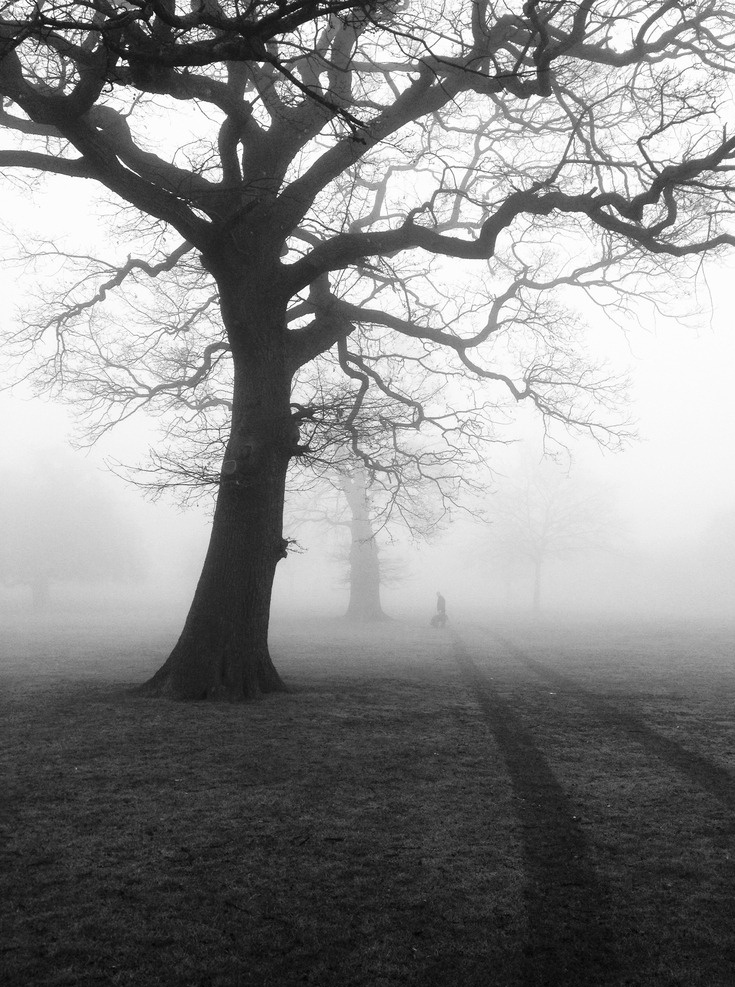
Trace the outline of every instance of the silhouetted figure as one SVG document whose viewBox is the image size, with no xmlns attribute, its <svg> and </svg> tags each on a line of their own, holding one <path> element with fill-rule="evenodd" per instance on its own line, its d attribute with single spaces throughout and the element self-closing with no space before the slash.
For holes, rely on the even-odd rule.
<svg viewBox="0 0 735 987">
<path fill-rule="evenodd" d="M 445 599 L 441 593 L 437 591 L 436 614 L 432 617 L 431 626 L 436 627 L 444 627 L 447 621 L 446 610 L 446 603 Z"/>
</svg>

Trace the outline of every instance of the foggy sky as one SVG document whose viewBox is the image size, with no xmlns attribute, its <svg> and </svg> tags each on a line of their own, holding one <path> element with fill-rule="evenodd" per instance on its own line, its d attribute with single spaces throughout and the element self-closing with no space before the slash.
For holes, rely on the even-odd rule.
<svg viewBox="0 0 735 987">
<path fill-rule="evenodd" d="M 601 452 L 590 439 L 566 437 L 574 466 L 597 478 L 614 495 L 620 532 L 620 551 L 556 561 L 546 574 L 546 607 L 551 610 L 600 609 L 658 613 L 708 610 L 729 618 L 735 616 L 732 533 L 723 535 L 720 556 L 711 566 L 706 562 L 714 528 L 735 510 L 735 432 L 728 377 L 735 362 L 735 337 L 731 330 L 733 301 L 732 278 L 724 257 L 708 266 L 714 314 L 692 327 L 661 318 L 646 327 L 631 326 L 628 334 L 600 327 L 600 350 L 612 357 L 614 368 L 632 373 L 630 415 L 637 420 L 639 439 L 620 453 Z M 389 612 L 431 612 L 435 591 L 440 588 L 452 605 L 503 607 L 508 601 L 506 581 L 470 544 L 482 545 L 482 529 L 459 517 L 436 543 L 418 548 L 402 537 L 388 554 L 400 563 L 401 582 L 384 587 L 384 608 Z M 149 564 L 144 583 L 110 590 L 112 596 L 152 599 L 183 616 L 198 576 L 209 532 L 206 506 L 183 513 L 168 502 L 149 504 L 134 490 L 112 476 L 104 481 L 145 544 Z M 296 599 L 306 608 L 341 613 L 348 599 L 338 544 L 312 534 L 301 539 L 306 552 L 279 565 L 274 608 L 291 608 Z M 10 395 L 0 395 L 0 452 L 3 476 L 53 442 L 63 444 L 74 428 L 65 408 L 29 398 L 21 385 Z M 85 454 L 87 463 L 103 470 L 106 459 L 140 463 L 149 443 L 157 441 L 151 426 L 142 421 L 128 426 Z M 57 200 L 48 235 L 60 235 L 75 216 L 85 215 L 78 198 Z M 5 319 L 13 305 L 23 303 L 17 271 L 0 268 L 0 287 L 6 300 Z M 41 196 L 25 220 L 31 229 L 49 224 L 48 201 Z M 530 446 L 539 448 L 540 426 L 519 415 L 519 433 L 530 434 Z M 521 574 L 512 605 L 522 607 L 528 594 Z M 708 299 L 695 297 L 692 285 L 692 305 L 705 310 Z M 9 595 L 0 586 L 0 602 Z M 9 223 L 13 221 L 12 209 L 5 211 Z"/>
</svg>

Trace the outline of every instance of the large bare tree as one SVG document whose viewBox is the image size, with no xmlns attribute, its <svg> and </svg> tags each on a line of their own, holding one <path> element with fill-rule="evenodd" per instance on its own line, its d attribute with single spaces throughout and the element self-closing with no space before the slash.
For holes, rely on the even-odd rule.
<svg viewBox="0 0 735 987">
<path fill-rule="evenodd" d="M 298 431 L 312 411 L 292 394 L 293 382 L 309 362 L 326 358 L 348 378 L 355 409 L 372 389 L 400 399 L 406 415 L 392 430 L 397 442 L 432 419 L 440 430 L 471 429 L 470 418 L 444 420 L 445 411 L 413 398 L 405 368 L 448 374 L 463 403 L 462 376 L 468 374 L 515 399 L 534 402 L 544 414 L 596 429 L 594 401 L 604 383 L 576 347 L 577 325 L 553 299 L 572 284 L 608 307 L 625 305 L 645 274 L 665 274 L 671 260 L 732 244 L 730 176 L 735 145 L 729 126 L 734 9 L 724 0 L 581 0 L 577 2 L 302 2 L 298 0 L 118 0 L 0 2 L 0 122 L 6 133 L 0 169 L 94 181 L 127 207 L 118 220 L 119 234 L 137 235 L 139 253 L 86 268 L 45 318 L 27 321 L 18 338 L 56 340 L 41 369 L 50 382 L 73 380 L 95 413 L 112 398 L 117 417 L 173 391 L 183 396 L 227 352 L 232 375 L 220 485 L 209 550 L 184 631 L 166 663 L 148 684 L 149 691 L 186 698 L 239 698 L 282 687 L 267 647 L 269 602 L 276 565 L 283 555 L 282 514 L 288 461 L 304 450 Z M 193 304 L 218 308 L 222 326 L 197 355 L 188 348 L 185 325 L 161 325 L 146 305 L 145 280 L 171 278 L 178 266 L 189 271 Z M 139 317 L 132 325 L 100 326 L 93 309 L 128 285 Z M 166 360 L 187 372 L 151 382 Z"/>
</svg>

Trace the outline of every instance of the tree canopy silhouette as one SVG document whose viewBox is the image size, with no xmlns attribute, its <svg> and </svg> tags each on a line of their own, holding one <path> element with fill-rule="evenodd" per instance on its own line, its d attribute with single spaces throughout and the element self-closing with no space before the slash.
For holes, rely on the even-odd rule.
<svg viewBox="0 0 735 987">
<path fill-rule="evenodd" d="M 343 423 L 360 453 L 355 426 L 362 403 L 375 390 L 395 405 L 388 431 L 397 449 L 432 427 L 438 444 L 457 433 L 471 439 L 501 395 L 535 404 L 542 413 L 605 435 L 598 402 L 610 383 L 584 353 L 579 322 L 565 307 L 565 292 L 575 288 L 612 310 L 666 274 L 677 260 L 732 244 L 730 187 L 735 145 L 728 120 L 734 31 L 731 4 L 717 0 L 462 2 L 300 2 L 296 0 L 84 0 L 0 3 L 1 170 L 95 181 L 126 208 L 111 223 L 136 251 L 106 259 L 72 258 L 57 299 L 19 327 L 15 342 L 38 344 L 37 380 L 53 389 L 62 386 L 96 418 L 98 429 L 136 409 L 169 402 L 194 420 L 207 401 L 218 402 L 227 432 L 210 547 L 183 634 L 148 691 L 185 698 L 242 698 L 282 687 L 267 646 L 269 603 L 276 565 L 285 552 L 281 515 L 289 461 L 304 452 L 299 431 L 315 412 L 297 393 L 304 368 L 313 362 L 341 376 L 353 403 Z M 211 335 L 191 333 L 186 314 L 161 321 L 148 287 L 152 281 L 187 298 L 186 311 L 213 314 Z M 458 394 L 446 404 L 413 393 L 414 370 L 449 379 Z M 125 291 L 134 318 L 105 320 L 96 311 Z M 224 402 L 206 384 L 227 358 L 231 392 Z M 486 384 L 485 398 L 464 402 L 464 377 Z"/>
</svg>

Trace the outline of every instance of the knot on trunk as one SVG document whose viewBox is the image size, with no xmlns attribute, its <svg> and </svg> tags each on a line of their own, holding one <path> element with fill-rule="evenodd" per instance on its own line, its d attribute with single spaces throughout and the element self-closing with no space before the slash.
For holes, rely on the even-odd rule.
<svg viewBox="0 0 735 987">
<path fill-rule="evenodd" d="M 240 446 L 237 457 L 224 459 L 221 471 L 221 481 L 224 485 L 236 487 L 247 485 L 252 482 L 256 465 L 253 455 L 253 447 L 249 445 Z"/>
</svg>

